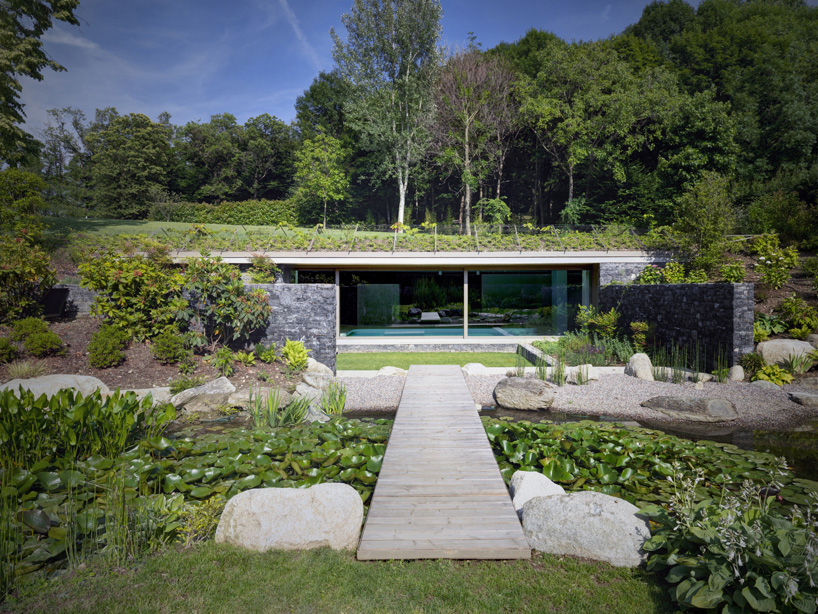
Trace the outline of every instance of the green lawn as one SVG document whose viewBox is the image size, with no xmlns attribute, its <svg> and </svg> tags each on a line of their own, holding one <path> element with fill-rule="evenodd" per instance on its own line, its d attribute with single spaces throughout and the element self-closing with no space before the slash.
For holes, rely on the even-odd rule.
<svg viewBox="0 0 818 614">
<path fill-rule="evenodd" d="M 446 352 L 387 352 L 383 353 L 338 353 L 336 366 L 337 370 L 376 370 L 387 365 L 407 369 L 411 365 L 456 365 L 463 366 L 469 363 L 480 363 L 487 367 L 516 367 L 519 361 L 525 367 L 534 366 L 528 360 L 514 353 L 486 352 L 462 352 L 458 353 Z"/>
<path fill-rule="evenodd" d="M 532 561 L 498 562 L 472 561 L 357 562 L 352 554 L 322 551 L 254 553 L 209 543 L 185 551 L 173 550 L 126 567 L 100 569 L 92 567 L 34 588 L 30 597 L 6 603 L 9 612 L 149 613 L 153 612 L 246 614 L 275 612 L 324 613 L 409 613 L 413 612 L 500 613 L 510 612 L 638 614 L 675 612 L 664 585 L 652 574 L 563 557 L 537 555 Z"/>
</svg>

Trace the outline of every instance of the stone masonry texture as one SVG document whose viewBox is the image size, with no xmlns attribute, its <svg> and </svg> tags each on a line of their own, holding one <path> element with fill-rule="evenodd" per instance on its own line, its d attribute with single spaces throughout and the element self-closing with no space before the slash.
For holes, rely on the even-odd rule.
<svg viewBox="0 0 818 614">
<path fill-rule="evenodd" d="M 698 348 L 703 368 L 710 370 L 714 369 L 717 352 L 725 352 L 728 367 L 737 364 L 740 356 L 753 351 L 753 309 L 754 301 L 753 284 L 736 284 L 716 283 L 708 284 L 609 285 L 599 289 L 599 308 L 605 311 L 615 308 L 621 313 L 620 325 L 625 326 L 634 321 L 645 321 L 657 324 L 657 339 L 661 344 L 687 347 L 689 356 Z"/>
</svg>

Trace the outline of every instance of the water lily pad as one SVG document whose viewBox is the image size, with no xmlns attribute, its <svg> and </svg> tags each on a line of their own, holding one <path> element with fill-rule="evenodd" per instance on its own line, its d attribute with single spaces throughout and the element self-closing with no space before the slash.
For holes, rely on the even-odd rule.
<svg viewBox="0 0 818 614">
<path fill-rule="evenodd" d="M 51 527 L 51 520 L 48 514 L 41 510 L 26 510 L 19 513 L 17 517 L 22 523 L 34 531 L 41 534 L 47 534 Z"/>
</svg>

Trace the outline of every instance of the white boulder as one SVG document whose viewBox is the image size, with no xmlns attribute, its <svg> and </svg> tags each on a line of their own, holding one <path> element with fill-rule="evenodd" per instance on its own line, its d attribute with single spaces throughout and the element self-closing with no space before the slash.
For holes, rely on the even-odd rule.
<svg viewBox="0 0 818 614">
<path fill-rule="evenodd" d="M 377 371 L 377 376 L 407 376 L 407 370 L 396 367 L 390 366 L 384 366 Z"/>
<path fill-rule="evenodd" d="M 489 371 L 487 367 L 480 363 L 468 363 L 461 368 L 464 375 L 481 376 L 488 375 Z"/>
<path fill-rule="evenodd" d="M 307 362 L 307 365 L 304 371 L 306 373 L 323 373 L 332 376 L 334 375 L 333 371 L 327 366 L 321 363 L 310 357 Z"/>
<path fill-rule="evenodd" d="M 302 382 L 315 389 L 322 391 L 328 388 L 333 379 L 332 374 L 313 372 L 304 372 L 301 377 Z"/>
<path fill-rule="evenodd" d="M 220 377 L 200 386 L 185 390 L 172 397 L 170 401 L 177 410 L 183 410 L 192 414 L 210 414 L 218 411 L 219 406 L 226 404 L 231 395 L 236 392 L 235 386 L 225 377 Z"/>
<path fill-rule="evenodd" d="M 578 384 L 581 376 L 584 383 L 591 381 L 599 380 L 599 370 L 590 364 L 585 364 L 574 367 L 567 367 L 565 372 L 566 374 L 566 383 L 571 384 Z"/>
<path fill-rule="evenodd" d="M 526 502 L 535 497 L 558 495 L 562 495 L 566 494 L 564 489 L 541 473 L 530 471 L 516 471 L 512 476 L 509 487 L 510 494 L 513 500 L 513 504 L 518 513 L 521 517 L 523 507 Z"/>
<path fill-rule="evenodd" d="M 603 561 L 618 567 L 635 567 L 644 561 L 647 555 L 641 548 L 650 536 L 648 521 L 637 517 L 638 508 L 624 500 L 596 492 L 586 491 L 572 494 L 538 497 L 529 500 L 523 507 L 522 523 L 524 532 L 531 548 L 546 553 L 580 557 Z"/>
<path fill-rule="evenodd" d="M 624 370 L 625 375 L 628 375 L 644 381 L 654 381 L 653 370 L 652 364 L 648 355 L 644 353 L 635 353 L 629 360 Z"/>
<path fill-rule="evenodd" d="M 532 411 L 550 408 L 553 403 L 555 395 L 551 387 L 545 382 L 538 379 L 512 377 L 501 380 L 494 389 L 494 396 L 498 405 L 506 409 Z"/>
<path fill-rule="evenodd" d="M 790 357 L 807 355 L 814 350 L 813 346 L 808 342 L 791 339 L 776 339 L 768 341 L 762 342 L 757 345 L 757 351 L 764 359 L 767 364 L 774 364 L 783 365 Z"/>
<path fill-rule="evenodd" d="M 727 379 L 731 381 L 742 382 L 745 378 L 745 373 L 743 367 L 740 365 L 735 365 L 729 369 Z"/>
<path fill-rule="evenodd" d="M 73 389 L 86 396 L 98 389 L 104 397 L 109 395 L 111 391 L 102 381 L 95 377 L 69 374 L 56 374 L 27 379 L 14 379 L 0 386 L 0 390 L 11 390 L 15 392 L 21 387 L 25 390 L 30 391 L 37 397 L 44 394 L 49 397 L 53 396 L 63 389 Z"/>
<path fill-rule="evenodd" d="M 357 491 L 347 484 L 327 483 L 313 486 L 307 489 L 272 488 L 254 489 L 242 492 L 229 500 L 222 514 L 215 536 L 216 543 L 227 543 L 255 551 L 312 549 L 326 547 L 336 550 L 353 550 L 357 548 L 363 517 L 363 504 Z"/>
</svg>

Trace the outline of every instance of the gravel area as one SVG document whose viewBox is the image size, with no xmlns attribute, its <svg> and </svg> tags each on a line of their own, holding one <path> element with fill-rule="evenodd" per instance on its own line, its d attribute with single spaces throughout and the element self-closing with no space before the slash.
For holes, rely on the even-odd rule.
<svg viewBox="0 0 818 614">
<path fill-rule="evenodd" d="M 643 401 L 656 396 L 718 397 L 733 401 L 740 418 L 728 424 L 731 428 L 746 430 L 752 429 L 779 430 L 791 429 L 811 420 L 818 419 L 818 409 L 804 407 L 789 400 L 786 393 L 799 391 L 818 394 L 818 390 L 789 385 L 777 390 L 765 390 L 745 382 L 705 383 L 703 390 L 696 390 L 693 383 L 676 384 L 661 382 L 649 382 L 622 375 L 603 375 L 597 380 L 582 386 L 568 385 L 555 389 L 556 397 L 552 410 L 565 413 L 596 416 L 605 416 L 626 421 L 636 421 L 653 425 L 677 425 L 684 424 L 640 405 Z M 348 390 L 347 409 L 360 412 L 397 409 L 405 378 L 401 376 L 379 376 L 371 378 L 343 378 Z M 484 405 L 494 405 L 493 389 L 504 376 L 497 376 L 467 376 L 467 383 L 475 402 Z"/>
</svg>

